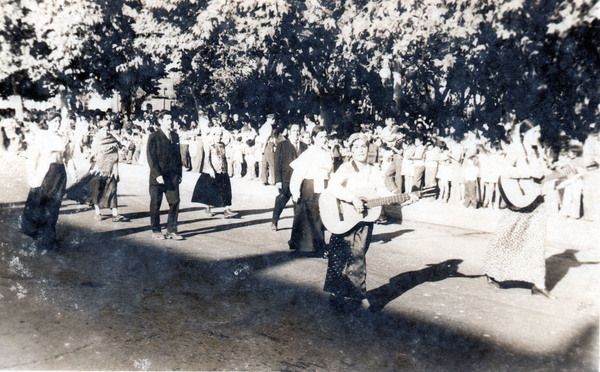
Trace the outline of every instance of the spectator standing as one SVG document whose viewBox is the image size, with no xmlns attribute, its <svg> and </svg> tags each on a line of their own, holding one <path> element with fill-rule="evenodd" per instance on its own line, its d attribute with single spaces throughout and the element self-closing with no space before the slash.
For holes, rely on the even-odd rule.
<svg viewBox="0 0 600 372">
<path fill-rule="evenodd" d="M 288 137 L 277 145 L 275 156 L 275 184 L 279 191 L 275 201 L 272 218 L 272 229 L 276 231 L 278 228 L 278 222 L 281 214 L 291 196 L 290 187 L 290 181 L 292 176 L 293 170 L 290 165 L 301 153 L 307 149 L 307 145 L 299 140 L 300 128 L 298 124 L 292 124 L 288 132 Z"/>
<path fill-rule="evenodd" d="M 600 184 L 600 126 L 597 124 L 592 127 L 592 131 L 588 136 L 583 145 L 583 161 L 586 172 L 583 178 L 583 215 L 584 219 L 600 222 L 600 187 L 598 187 Z"/>
</svg>

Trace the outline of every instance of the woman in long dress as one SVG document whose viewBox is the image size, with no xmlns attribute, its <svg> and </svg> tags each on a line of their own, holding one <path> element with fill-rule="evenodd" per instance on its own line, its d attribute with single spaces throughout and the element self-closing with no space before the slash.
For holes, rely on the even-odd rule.
<svg viewBox="0 0 600 372">
<path fill-rule="evenodd" d="M 21 232 L 35 239 L 39 249 L 57 249 L 56 234 L 56 226 L 60 208 L 65 191 L 67 178 L 65 165 L 69 154 L 67 137 L 58 133 L 61 119 L 60 115 L 57 111 L 48 116 L 48 128 L 39 132 L 36 137 L 33 144 L 29 146 L 30 152 L 29 156 L 30 168 L 29 181 L 30 189 L 24 209 L 21 221 Z"/>
<path fill-rule="evenodd" d="M 100 222 L 103 218 L 100 209 L 111 208 L 113 222 L 127 222 L 127 218 L 119 214 L 117 198 L 117 187 L 119 180 L 118 164 L 120 143 L 112 133 L 114 126 L 114 122 L 106 120 L 101 123 L 101 129 L 95 135 L 92 145 L 92 149 L 94 160 L 94 165 L 88 175 L 67 190 L 67 198 L 78 201 L 82 203 L 94 205 L 95 212 L 94 219 Z"/>
<path fill-rule="evenodd" d="M 294 211 L 294 218 L 289 248 L 299 253 L 319 255 L 324 254 L 325 247 L 324 228 L 319 215 L 318 198 L 327 185 L 326 183 L 333 168 L 333 161 L 331 157 L 331 153 L 327 147 L 327 132 L 325 126 L 314 126 L 312 133 L 312 145 L 290 164 L 293 170 L 290 182 L 290 193 L 295 204 Z"/>
<path fill-rule="evenodd" d="M 532 294 L 541 294 L 550 297 L 545 285 L 545 276 L 546 210 L 542 195 L 530 206 L 521 210 L 506 210 L 505 214 L 500 220 L 500 224 L 487 249 L 484 258 L 483 270 L 490 284 L 499 287 L 501 282 L 521 282 L 530 283 Z M 540 153 L 540 127 L 526 120 L 516 127 L 513 135 L 512 142 L 507 152 L 507 162 L 508 168 L 504 170 L 504 177 L 523 180 L 541 180 L 547 170 L 546 164 Z"/>
<path fill-rule="evenodd" d="M 226 147 L 223 141 L 223 127 L 214 126 L 210 132 L 210 140 L 205 147 L 206 151 L 204 165 L 200 176 L 195 186 L 192 198 L 192 202 L 201 203 L 207 205 L 206 215 L 213 216 L 212 207 L 224 207 L 223 218 L 230 218 L 235 217 L 238 213 L 231 211 L 232 199 L 232 190 L 228 170 L 226 155 Z"/>
</svg>

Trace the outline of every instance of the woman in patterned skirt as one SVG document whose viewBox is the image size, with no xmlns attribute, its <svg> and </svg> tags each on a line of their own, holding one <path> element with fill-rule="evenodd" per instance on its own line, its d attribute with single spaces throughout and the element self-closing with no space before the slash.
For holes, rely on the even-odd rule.
<svg viewBox="0 0 600 372">
<path fill-rule="evenodd" d="M 499 287 L 501 282 L 521 282 L 530 283 L 532 294 L 542 294 L 547 297 L 551 297 L 545 286 L 545 271 L 546 213 L 542 195 L 531 206 L 520 210 L 506 210 L 506 215 L 500 219 L 500 224 L 485 253 L 483 269 L 489 283 L 494 286 Z M 514 128 L 511 145 L 507 150 L 507 162 L 508 168 L 503 171 L 505 177 L 515 179 L 541 180 L 547 170 L 546 164 L 540 153 L 540 127 L 526 120 Z"/>
</svg>

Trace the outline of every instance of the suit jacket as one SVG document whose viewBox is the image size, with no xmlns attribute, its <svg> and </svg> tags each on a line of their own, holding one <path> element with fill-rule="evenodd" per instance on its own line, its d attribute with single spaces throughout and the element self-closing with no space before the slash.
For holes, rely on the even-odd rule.
<svg viewBox="0 0 600 372">
<path fill-rule="evenodd" d="M 294 146 L 289 139 L 287 139 L 277 144 L 275 156 L 275 182 L 289 183 L 290 181 L 293 170 L 290 166 L 290 163 L 298 157 L 300 153 L 307 149 L 307 145 L 300 141 L 299 142 L 299 152 L 297 152 Z"/>
<path fill-rule="evenodd" d="M 147 147 L 147 158 L 150 169 L 150 174 L 149 179 L 150 185 L 156 185 L 160 184 L 156 180 L 157 176 L 162 176 L 166 187 L 170 190 L 176 190 L 182 178 L 182 162 L 180 148 L 179 138 L 176 132 L 172 131 L 171 133 L 172 141 L 159 129 L 149 135 Z"/>
</svg>

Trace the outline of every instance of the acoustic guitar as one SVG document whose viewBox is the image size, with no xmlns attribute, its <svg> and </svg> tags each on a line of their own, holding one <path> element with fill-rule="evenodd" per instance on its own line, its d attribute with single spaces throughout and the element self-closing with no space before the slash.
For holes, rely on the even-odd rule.
<svg viewBox="0 0 600 372">
<path fill-rule="evenodd" d="M 528 208 L 534 204 L 542 194 L 542 187 L 544 183 L 557 179 L 566 178 L 567 176 L 577 172 L 577 170 L 571 167 L 566 167 L 546 175 L 542 179 L 524 178 L 511 178 L 500 175 L 498 182 L 499 189 L 508 206 L 511 210 L 520 211 Z"/>
<path fill-rule="evenodd" d="M 436 196 L 438 193 L 438 186 L 431 186 L 414 192 L 370 199 L 363 197 L 362 199 L 365 207 L 362 213 L 357 212 L 352 204 L 341 200 L 337 198 L 328 190 L 323 191 L 319 199 L 320 217 L 326 229 L 334 234 L 341 234 L 345 233 L 361 222 L 375 222 L 379 217 L 382 210 L 382 206 L 398 203 L 402 203 L 410 200 L 412 195 L 422 198 Z"/>
</svg>

